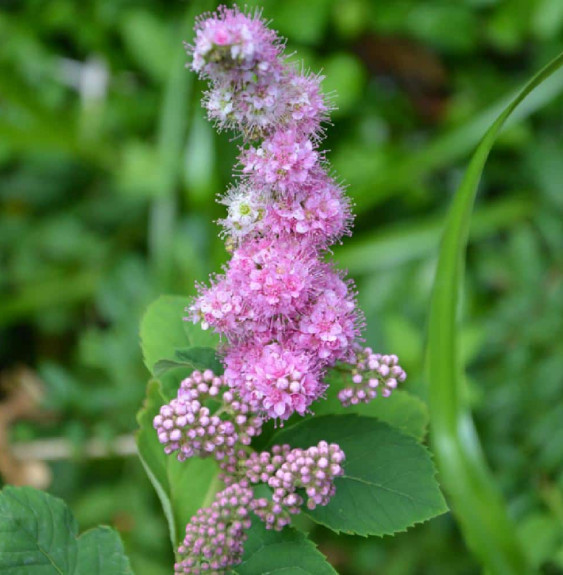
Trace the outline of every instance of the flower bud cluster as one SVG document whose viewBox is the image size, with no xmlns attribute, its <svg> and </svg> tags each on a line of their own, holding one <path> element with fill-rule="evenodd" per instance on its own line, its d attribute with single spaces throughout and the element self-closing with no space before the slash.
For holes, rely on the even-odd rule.
<svg viewBox="0 0 563 575">
<path fill-rule="evenodd" d="M 199 286 L 199 295 L 188 309 L 189 318 L 225 337 L 225 380 L 251 408 L 267 418 L 287 419 L 295 412 L 305 414 L 312 402 L 324 393 L 323 377 L 330 365 L 350 359 L 362 325 L 361 312 L 357 309 L 353 284 L 323 260 L 328 247 L 349 231 L 351 218 L 349 203 L 341 187 L 327 171 L 324 155 L 318 148 L 329 107 L 320 90 L 321 77 L 304 73 L 287 62 L 283 55 L 283 44 L 276 33 L 267 28 L 259 13 L 247 13 L 224 7 L 198 21 L 194 45 L 187 48 L 192 57 L 191 68 L 211 83 L 204 103 L 210 117 L 221 128 L 235 129 L 242 137 L 239 182 L 221 201 L 227 206 L 227 217 L 221 221 L 232 257 L 221 274 L 212 278 L 210 286 Z"/>
<path fill-rule="evenodd" d="M 225 387 L 223 376 L 216 376 L 210 369 L 203 372 L 195 371 L 187 378 L 182 381 L 176 398 L 168 404 L 161 407 L 160 412 L 154 419 L 153 424 L 157 432 L 159 440 L 164 446 L 165 454 L 176 453 L 178 460 L 182 461 L 193 456 L 204 457 L 212 456 L 219 461 L 232 458 L 238 446 L 250 444 L 251 438 L 261 433 L 262 419 L 252 413 L 247 403 L 236 398 L 233 392 Z M 213 414 L 205 402 L 213 399 L 220 403 L 219 407 Z"/>
<path fill-rule="evenodd" d="M 204 573 L 211 575 L 222 575 L 227 569 L 240 563 L 243 552 L 243 548 L 251 522 L 249 516 L 253 495 L 252 489 L 244 482 L 240 484 L 233 484 L 217 494 L 210 507 L 200 509 L 187 525 L 186 530 L 186 535 L 178 550 L 180 561 L 175 564 L 174 569 L 175 574 L 185 574 L 198 575 Z"/>
<path fill-rule="evenodd" d="M 187 525 L 185 539 L 177 550 L 181 560 L 175 565 L 175 573 L 197 574 L 202 573 L 221 573 L 240 562 L 250 523 L 249 515 L 251 511 L 264 522 L 266 529 L 280 530 L 290 523 L 291 516 L 300 513 L 303 503 L 311 510 L 320 505 L 326 505 L 335 492 L 334 479 L 343 474 L 344 453 L 338 445 L 322 441 L 308 449 L 292 448 L 288 445 L 275 445 L 270 452 L 253 453 L 248 456 L 242 449 L 237 452 L 237 467 L 221 474 L 227 487 L 217 494 L 210 507 L 200 509 Z M 268 485 L 272 491 L 271 498 L 255 496 L 251 486 L 260 483 Z"/>
<path fill-rule="evenodd" d="M 329 444 L 322 440 L 318 445 L 305 449 L 297 448 L 291 449 L 289 445 L 274 446 L 271 452 L 253 453 L 243 464 L 247 479 L 254 484 L 261 482 L 266 484 L 273 490 L 272 501 L 262 499 L 254 512 L 265 522 L 267 527 L 279 530 L 289 522 L 289 514 L 298 514 L 304 502 L 311 511 L 318 505 L 325 506 L 335 492 L 334 479 L 343 474 L 342 464 L 345 458 L 344 453 L 337 444 Z"/>
<path fill-rule="evenodd" d="M 339 392 L 338 397 L 344 407 L 361 403 L 368 403 L 379 394 L 383 397 L 389 397 L 395 388 L 406 379 L 406 372 L 399 366 L 397 355 L 383 355 L 374 353 L 367 347 L 358 351 L 352 364 L 352 385 L 346 387 Z"/>
</svg>

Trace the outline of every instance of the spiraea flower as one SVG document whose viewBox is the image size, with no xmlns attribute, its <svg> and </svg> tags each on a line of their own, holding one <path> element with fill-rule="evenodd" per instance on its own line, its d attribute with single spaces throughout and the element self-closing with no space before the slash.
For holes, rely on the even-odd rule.
<svg viewBox="0 0 563 575">
<path fill-rule="evenodd" d="M 259 338 L 256 342 L 231 348 L 225 358 L 226 367 L 225 376 L 230 383 L 253 409 L 269 418 L 285 420 L 295 412 L 304 415 L 309 405 L 322 394 L 326 386 L 321 383 L 317 359 L 302 349 L 276 343 L 266 343 Z"/>
<path fill-rule="evenodd" d="M 207 14 L 197 21 L 194 43 L 186 48 L 191 57 L 190 68 L 211 84 L 202 103 L 218 128 L 234 130 L 241 142 L 237 183 L 219 200 L 226 206 L 226 216 L 219 221 L 231 257 L 220 274 L 212 276 L 208 285 L 198 285 L 198 293 L 187 310 L 187 318 L 221 335 L 220 355 L 225 368 L 224 375 L 195 371 L 181 383 L 177 396 L 154 417 L 154 426 L 166 453 L 182 461 L 193 456 L 216 459 L 224 489 L 217 494 L 211 506 L 198 511 L 186 528 L 186 536 L 179 548 L 175 573 L 224 573 L 240 562 L 252 512 L 270 529 L 280 530 L 305 506 L 311 510 L 328 504 L 335 491 L 335 480 L 343 474 L 345 455 L 338 445 L 323 441 L 306 449 L 277 444 L 271 451 L 253 452 L 251 444 L 268 418 L 282 423 L 294 414 L 307 415 L 313 402 L 325 394 L 325 372 L 338 362 L 351 364 L 351 384 L 338 396 L 345 406 L 369 400 L 379 394 L 385 396 L 406 377 L 396 357 L 377 354 L 359 344 L 363 320 L 352 281 L 327 261 L 330 246 L 350 232 L 352 218 L 350 204 L 343 188 L 331 175 L 324 153 L 319 148 L 330 106 L 320 88 L 322 77 L 291 66 L 283 55 L 284 43 L 265 23 L 259 12 L 245 13 L 236 8 L 221 7 L 215 14 Z"/>
<path fill-rule="evenodd" d="M 326 249 L 350 229 L 351 213 L 343 188 L 329 175 L 323 153 L 319 149 L 323 123 L 330 108 L 320 89 L 321 76 L 308 74 L 289 64 L 283 56 L 283 42 L 267 28 L 257 13 L 245 14 L 236 9 L 221 8 L 218 12 L 198 22 L 194 44 L 189 49 L 192 59 L 191 68 L 212 84 L 203 105 L 219 126 L 233 129 L 242 135 L 239 182 L 221 201 L 227 206 L 227 217 L 220 221 L 232 256 L 223 273 L 212 278 L 210 286 L 199 286 L 199 294 L 188 311 L 190 318 L 224 336 L 225 381 L 253 408 L 265 417 L 285 420 L 294 413 L 305 414 L 311 404 L 324 393 L 323 377 L 327 369 L 336 362 L 350 359 L 362 324 L 352 283 L 324 262 Z"/>
<path fill-rule="evenodd" d="M 268 528 L 279 530 L 289 523 L 291 514 L 299 513 L 304 502 L 310 510 L 319 505 L 326 505 L 335 492 L 334 479 L 343 474 L 344 453 L 338 445 L 322 441 L 317 445 L 306 449 L 296 448 L 292 449 L 289 445 L 274 446 L 271 452 L 253 453 L 242 465 L 246 472 L 246 477 L 252 484 L 265 483 L 272 489 L 272 499 L 260 498 L 254 505 L 254 511 L 265 523 Z"/>
<path fill-rule="evenodd" d="M 243 174 L 249 174 L 256 187 L 264 186 L 281 195 L 285 193 L 297 192 L 308 178 L 311 171 L 319 164 L 319 152 L 315 150 L 313 142 L 308 138 L 291 129 L 283 129 L 274 132 L 262 142 L 260 146 L 243 149 L 241 155 L 242 170 Z"/>
</svg>

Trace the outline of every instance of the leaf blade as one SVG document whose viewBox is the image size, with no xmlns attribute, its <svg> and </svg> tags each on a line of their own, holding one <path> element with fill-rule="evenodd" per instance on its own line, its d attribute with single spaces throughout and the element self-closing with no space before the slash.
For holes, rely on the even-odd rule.
<svg viewBox="0 0 563 575">
<path fill-rule="evenodd" d="M 378 397 L 367 404 L 363 403 L 344 408 L 338 398 L 338 392 L 346 386 L 351 384 L 351 374 L 339 372 L 333 368 L 325 380 L 329 385 L 326 394 L 326 398 L 321 399 L 312 406 L 315 415 L 346 414 L 356 414 L 376 418 L 398 429 L 402 432 L 415 438 L 420 442 L 425 438 L 429 418 L 428 408 L 425 403 L 417 397 L 401 390 L 396 391 L 388 398 Z"/>
<path fill-rule="evenodd" d="M 265 575 L 271 573 L 287 575 L 336 575 L 334 568 L 327 562 L 325 557 L 305 535 L 290 527 L 286 527 L 280 532 L 266 529 L 261 521 L 254 518 L 249 534 L 249 538 L 245 543 L 245 550 L 242 563 L 235 568 L 233 572 L 239 575 Z"/>
<path fill-rule="evenodd" d="M 0 571 L 7 575 L 133 575 L 118 533 L 109 527 L 100 527 L 93 529 L 78 537 L 78 527 L 75 519 L 67 505 L 61 500 L 48 494 L 30 487 L 18 487 L 6 486 L 0 493 Z"/>
<path fill-rule="evenodd" d="M 314 520 L 337 532 L 379 536 L 405 530 L 415 524 L 429 519 L 446 511 L 446 506 L 435 479 L 435 470 L 427 450 L 410 437 L 373 418 L 354 415 L 336 415 L 320 417 L 297 424 L 279 433 L 273 438 L 272 443 L 288 443 L 294 447 L 308 447 L 322 440 L 338 443 L 345 453 L 344 476 L 336 479 L 336 493 L 328 505 L 306 513 Z M 374 505 L 365 505 L 368 500 Z"/>
<path fill-rule="evenodd" d="M 84 532 L 78 539 L 78 550 L 79 566 L 77 571 L 77 575 L 104 575 L 108 574 L 123 575 L 133 575 L 128 559 L 124 554 L 123 545 L 120 538 L 114 530 L 106 526 L 101 526 Z"/>
<path fill-rule="evenodd" d="M 168 360 L 173 361 L 177 360 L 177 350 L 185 350 L 185 348 L 216 348 L 218 343 L 218 336 L 210 331 L 203 330 L 198 326 L 184 320 L 185 308 L 189 305 L 190 299 L 183 296 L 163 295 L 150 304 L 141 320 L 140 335 L 144 361 L 146 366 L 153 375 L 155 375 L 155 365 L 162 360 Z"/>
</svg>

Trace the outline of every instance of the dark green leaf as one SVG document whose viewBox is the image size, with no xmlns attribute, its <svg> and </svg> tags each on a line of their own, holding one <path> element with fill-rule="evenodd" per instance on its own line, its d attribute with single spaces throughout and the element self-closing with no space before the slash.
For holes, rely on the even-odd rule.
<svg viewBox="0 0 563 575">
<path fill-rule="evenodd" d="M 288 443 L 295 447 L 308 447 L 322 440 L 338 443 L 345 453 L 344 476 L 336 480 L 336 494 L 327 506 L 318 508 L 308 513 L 312 519 L 335 531 L 365 535 L 384 535 L 406 530 L 410 526 L 444 513 L 447 509 L 435 478 L 435 470 L 428 451 L 413 439 L 372 418 L 353 415 L 334 415 L 320 417 L 304 421 L 282 431 L 273 438 L 272 443 Z"/>
<path fill-rule="evenodd" d="M 195 369 L 201 370 L 210 369 L 216 374 L 221 374 L 223 371 L 223 367 L 221 363 L 217 358 L 217 354 L 214 348 L 206 347 L 193 347 L 189 348 L 181 349 L 176 350 L 176 357 L 179 361 L 191 366 Z"/>
<path fill-rule="evenodd" d="M 63 501 L 39 490 L 28 487 L 16 487 L 6 486 L 0 494 L 0 572 L 7 575 L 132 575 L 128 559 L 124 554 L 121 541 L 117 533 L 108 527 L 100 527 L 89 531 L 77 538 L 78 526 L 71 512 Z"/>
<path fill-rule="evenodd" d="M 336 572 L 317 549 L 313 542 L 300 532 L 290 527 L 286 527 L 280 532 L 265 529 L 263 523 L 255 518 L 249 533 L 249 537 L 245 544 L 245 551 L 242 563 L 233 571 L 238 575 L 264 575 L 276 573 L 278 575 L 336 575 Z"/>
</svg>

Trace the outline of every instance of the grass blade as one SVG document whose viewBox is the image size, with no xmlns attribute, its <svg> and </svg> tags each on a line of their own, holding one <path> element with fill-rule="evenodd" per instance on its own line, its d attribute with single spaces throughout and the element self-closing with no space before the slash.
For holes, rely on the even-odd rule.
<svg viewBox="0 0 563 575">
<path fill-rule="evenodd" d="M 524 552 L 517 540 L 514 527 L 508 516 L 502 497 L 495 484 L 484 458 L 468 407 L 465 403 L 461 388 L 463 369 L 460 358 L 458 309 L 464 272 L 464 258 L 473 206 L 479 181 L 487 158 L 497 136 L 508 118 L 533 90 L 563 66 L 563 54 L 560 54 L 534 77 L 505 109 L 488 130 L 475 151 L 449 212 L 441 244 L 430 310 L 427 365 L 430 384 L 429 393 L 431 413 L 431 437 L 442 481 L 450 500 L 451 506 L 460 523 L 467 543 L 489 573 L 502 575 L 523 574 L 530 572 Z"/>
</svg>

